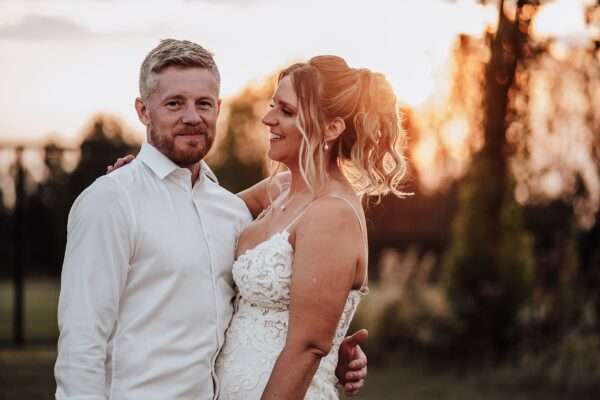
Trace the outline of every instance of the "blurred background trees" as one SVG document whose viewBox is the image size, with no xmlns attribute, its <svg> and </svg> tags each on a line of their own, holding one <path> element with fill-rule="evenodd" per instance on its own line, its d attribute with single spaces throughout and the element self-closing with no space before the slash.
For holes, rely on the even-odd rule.
<svg viewBox="0 0 600 400">
<path fill-rule="evenodd" d="M 4 201 L 0 210 L 6 235 L 2 241 L 4 252 L 14 255 L 15 244 L 20 246 L 25 259 L 28 274 L 55 277 L 59 275 L 65 248 L 67 216 L 72 203 L 79 194 L 97 178 L 105 173 L 107 166 L 123 155 L 137 152 L 139 144 L 132 134 L 124 131 L 119 121 L 109 116 L 99 115 L 92 118 L 88 127 L 83 130 L 80 148 L 66 149 L 50 141 L 41 147 L 25 149 L 21 157 L 24 175 L 23 179 L 25 195 L 20 204 L 23 210 L 23 224 L 24 236 L 22 243 L 15 243 L 18 239 L 14 234 L 16 216 L 14 212 L 16 205 L 10 203 L 15 201 L 15 191 L 10 191 L 12 200 L 3 195 Z M 14 180 L 2 187 L 2 194 L 7 193 L 6 186 L 18 183 Z M 10 269 L 4 268 L 0 274 L 6 277 L 10 275 Z M 13 165 L 12 174 L 15 180 L 18 168 Z"/>
<path fill-rule="evenodd" d="M 457 40 L 450 68 L 451 88 L 417 108 L 401 106 L 410 139 L 408 154 L 412 173 L 405 190 L 416 193 L 407 199 L 385 198 L 381 205 L 367 209 L 371 256 L 370 275 L 371 293 L 361 306 L 354 325 L 371 329 L 369 355 L 376 362 L 396 354 L 409 354 L 434 360 L 475 366 L 508 362 L 567 386 L 600 381 L 600 220 L 600 15 L 600 2 L 589 2 L 585 14 L 592 33 L 587 40 L 568 45 L 532 34 L 532 22 L 546 2 L 531 0 L 499 1 L 498 24 L 481 37 L 461 36 Z M 139 144 L 113 117 L 95 116 L 83 134 L 81 145 L 66 150 L 54 142 L 25 152 L 24 244 L 27 275 L 58 278 L 64 249 L 66 218 L 74 198 L 121 155 L 138 152 Z M 269 174 L 265 153 L 268 138 L 260 122 L 274 88 L 276 75 L 269 75 L 263 82 L 251 85 L 224 103 L 216 146 L 207 159 L 224 187 L 237 192 Z M 13 149 L 0 149 L 13 167 L 0 175 L 0 258 L 14 260 L 15 176 Z M 0 274 L 7 279 L 11 268 L 2 268 Z"/>
<path fill-rule="evenodd" d="M 449 300 L 460 325 L 460 335 L 463 349 L 478 357 L 490 350 L 498 355 L 507 350 L 515 341 L 518 330 L 517 318 L 522 305 L 531 297 L 534 272 L 533 243 L 530 233 L 523 227 L 522 210 L 514 198 L 512 177 L 507 169 L 507 161 L 511 153 L 508 147 L 506 134 L 510 106 L 509 92 L 513 86 L 517 67 L 522 61 L 528 40 L 527 33 L 537 2 L 519 0 L 511 20 L 504 12 L 500 12 L 497 31 L 486 38 L 490 56 L 484 68 L 481 89 L 483 96 L 481 128 L 484 144 L 475 154 L 460 192 L 459 206 L 454 222 L 453 234 L 446 260 Z M 504 1 L 500 1 L 499 9 L 504 10 Z"/>
</svg>

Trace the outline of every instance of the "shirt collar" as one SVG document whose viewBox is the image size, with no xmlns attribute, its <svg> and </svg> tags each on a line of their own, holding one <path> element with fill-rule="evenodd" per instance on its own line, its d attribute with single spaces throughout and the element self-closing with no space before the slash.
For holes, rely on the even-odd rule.
<svg viewBox="0 0 600 400">
<path fill-rule="evenodd" d="M 150 143 L 144 141 L 141 147 L 141 149 L 137 157 L 151 169 L 161 180 L 163 179 L 174 171 L 181 168 L 171 160 Z M 218 185 L 218 179 L 205 161 L 200 160 L 201 173 Z"/>
</svg>

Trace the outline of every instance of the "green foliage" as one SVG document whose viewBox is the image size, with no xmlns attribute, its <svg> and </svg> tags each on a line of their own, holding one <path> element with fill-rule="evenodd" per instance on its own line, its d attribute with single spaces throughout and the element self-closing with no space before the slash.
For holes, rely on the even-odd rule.
<svg viewBox="0 0 600 400">
<path fill-rule="evenodd" d="M 70 199 L 69 207 L 78 195 L 97 178 L 105 174 L 107 165 L 112 165 L 118 158 L 128 154 L 134 154 L 138 152 L 139 146 L 123 128 L 119 121 L 107 116 L 99 115 L 92 119 L 89 129 L 84 134 L 84 139 L 81 145 L 81 157 L 75 169 L 68 177 L 67 190 L 69 201 Z"/>
<path fill-rule="evenodd" d="M 219 150 L 224 156 L 220 162 L 216 164 L 211 164 L 212 168 L 219 180 L 219 184 L 231 192 L 236 193 L 247 188 L 261 180 L 265 175 L 264 161 L 254 159 L 246 160 L 237 156 L 237 149 L 245 147 L 243 132 L 239 132 L 236 128 L 229 128 L 226 133 Z"/>
<path fill-rule="evenodd" d="M 531 296 L 534 280 L 533 240 L 523 226 L 520 208 L 508 193 L 501 198 L 499 215 L 496 219 L 490 206 L 494 203 L 499 192 L 489 164 L 480 157 L 474 164 L 460 195 L 459 208 L 453 227 L 453 237 L 445 262 L 447 277 L 447 293 L 453 311 L 460 325 L 458 346 L 463 347 L 463 355 L 486 356 L 503 356 L 518 337 L 518 314 L 521 308 Z"/>
<path fill-rule="evenodd" d="M 26 169 L 25 178 L 27 190 L 23 204 L 24 212 L 23 228 L 26 240 L 20 244 L 27 271 L 45 275 L 57 275 L 60 271 L 65 249 L 67 217 L 71 206 L 76 197 L 97 178 L 105 174 L 107 165 L 112 164 L 119 157 L 137 152 L 138 145 L 122 127 L 119 121 L 107 116 L 99 115 L 91 120 L 88 129 L 84 132 L 79 161 L 72 172 L 67 171 L 64 166 L 65 152 L 55 144 L 48 144 L 43 150 L 43 158 L 45 169 L 45 180 L 36 183 Z M 0 234 L 8 236 L 12 233 L 0 230 Z M 14 229 L 14 214 L 9 228 Z"/>
<path fill-rule="evenodd" d="M 450 312 L 443 285 L 432 279 L 437 261 L 434 254 L 427 252 L 421 255 L 417 248 L 411 248 L 404 252 L 388 249 L 383 251 L 379 261 L 380 278 L 378 282 L 371 282 L 369 293 L 362 301 L 353 322 L 352 330 L 366 328 L 369 332 L 369 341 L 365 346 L 370 358 L 375 361 L 389 359 L 390 354 L 401 353 L 405 356 L 426 357 L 438 361 L 450 353 L 451 340 L 455 335 L 455 323 Z"/>
<path fill-rule="evenodd" d="M 225 107 L 229 113 L 225 132 L 219 134 L 221 136 L 207 159 L 218 178 L 220 185 L 235 193 L 247 188 L 265 177 L 267 171 L 266 164 L 267 129 L 262 125 L 261 120 L 265 112 L 275 85 L 275 77 L 271 76 L 259 85 L 248 87 L 237 96 L 227 102 Z"/>
</svg>

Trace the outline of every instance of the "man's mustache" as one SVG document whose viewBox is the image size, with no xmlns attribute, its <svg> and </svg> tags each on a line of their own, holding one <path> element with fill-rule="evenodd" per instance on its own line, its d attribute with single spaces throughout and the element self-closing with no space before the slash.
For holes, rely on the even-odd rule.
<svg viewBox="0 0 600 400">
<path fill-rule="evenodd" d="M 208 131 L 204 129 L 192 128 L 189 128 L 185 129 L 179 130 L 175 132 L 175 135 L 207 135 Z"/>
</svg>

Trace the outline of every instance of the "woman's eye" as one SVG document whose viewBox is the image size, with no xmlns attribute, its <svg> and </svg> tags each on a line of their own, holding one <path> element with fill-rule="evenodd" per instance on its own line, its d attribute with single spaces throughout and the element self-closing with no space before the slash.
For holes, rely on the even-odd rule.
<svg viewBox="0 0 600 400">
<path fill-rule="evenodd" d="M 279 109 L 285 116 L 293 116 L 294 114 L 294 112 L 282 106 L 280 106 Z M 274 103 L 270 103 L 272 104 L 269 104 L 269 108 L 272 109 L 276 108 L 278 106 Z"/>
</svg>

